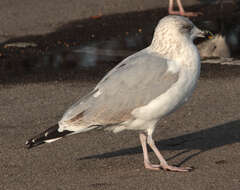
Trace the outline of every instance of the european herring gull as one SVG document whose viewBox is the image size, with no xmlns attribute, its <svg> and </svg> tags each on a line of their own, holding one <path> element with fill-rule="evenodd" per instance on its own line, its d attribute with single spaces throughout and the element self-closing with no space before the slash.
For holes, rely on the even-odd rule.
<svg viewBox="0 0 240 190">
<path fill-rule="evenodd" d="M 154 131 L 157 123 L 161 118 L 174 111 L 188 99 L 192 93 L 199 77 L 200 69 L 200 60 L 198 51 L 193 42 L 194 37 L 204 37 L 206 33 L 199 29 L 187 18 L 180 16 L 175 16 L 169 15 L 160 20 L 155 30 L 152 42 L 150 46 L 128 57 L 121 62 L 109 72 L 103 78 L 90 93 L 83 97 L 69 108 L 57 124 L 31 139 L 26 142 L 26 146 L 29 148 L 45 143 L 50 143 L 63 137 L 96 129 L 103 129 L 116 133 L 125 130 L 138 130 L 143 151 L 144 163 L 145 168 L 155 170 L 161 169 L 173 171 L 188 171 L 192 168 L 186 167 L 177 167 L 169 165 L 163 157 L 156 146 L 152 137 Z M 151 164 L 148 154 L 147 143 L 152 149 L 161 163 L 157 165 Z"/>
</svg>

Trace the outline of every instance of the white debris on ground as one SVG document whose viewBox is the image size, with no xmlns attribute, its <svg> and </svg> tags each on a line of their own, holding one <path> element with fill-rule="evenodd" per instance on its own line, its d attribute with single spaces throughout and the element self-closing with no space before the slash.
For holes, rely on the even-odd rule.
<svg viewBox="0 0 240 190">
<path fill-rule="evenodd" d="M 240 59 L 228 58 L 221 58 L 215 57 L 217 58 L 209 58 L 203 59 L 202 58 L 201 63 L 206 64 L 206 63 L 210 64 L 214 64 L 229 65 L 236 65 L 240 66 Z"/>
<path fill-rule="evenodd" d="M 11 48 L 9 47 L 22 48 L 33 47 L 37 47 L 37 44 L 32 42 L 12 42 L 14 43 L 9 43 L 4 45 L 4 48 Z"/>
</svg>

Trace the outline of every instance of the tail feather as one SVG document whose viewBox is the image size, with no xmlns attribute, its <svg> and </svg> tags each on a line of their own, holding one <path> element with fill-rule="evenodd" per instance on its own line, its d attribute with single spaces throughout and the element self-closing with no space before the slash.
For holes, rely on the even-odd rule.
<svg viewBox="0 0 240 190">
<path fill-rule="evenodd" d="M 49 128 L 43 132 L 36 136 L 26 141 L 26 147 L 29 149 L 45 143 L 49 143 L 59 139 L 63 137 L 72 133 L 73 133 L 73 131 L 63 130 L 65 131 L 59 132 L 58 129 L 59 128 L 58 124 L 55 125 Z"/>
</svg>

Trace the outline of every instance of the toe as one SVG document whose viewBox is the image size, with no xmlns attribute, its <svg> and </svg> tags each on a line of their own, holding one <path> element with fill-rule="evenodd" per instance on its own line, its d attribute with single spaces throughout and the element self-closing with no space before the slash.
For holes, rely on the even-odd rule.
<svg viewBox="0 0 240 190">
<path fill-rule="evenodd" d="M 163 169 L 168 171 L 181 172 L 188 172 L 192 170 L 192 168 L 190 167 L 179 167 L 167 165 L 168 166 L 162 166 Z"/>
<path fill-rule="evenodd" d="M 159 170 L 161 166 L 159 165 L 153 164 L 146 162 L 145 164 L 144 162 L 144 166 L 146 169 L 153 170 Z"/>
</svg>

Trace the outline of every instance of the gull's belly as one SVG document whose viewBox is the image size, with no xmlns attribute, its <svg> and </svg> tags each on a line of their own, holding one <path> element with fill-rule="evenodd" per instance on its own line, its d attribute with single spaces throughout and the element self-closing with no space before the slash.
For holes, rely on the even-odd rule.
<svg viewBox="0 0 240 190">
<path fill-rule="evenodd" d="M 199 72 L 194 72 L 192 73 L 185 73 L 181 75 L 176 83 L 168 90 L 167 91 L 148 103 L 148 104 L 142 107 L 135 109 L 132 113 L 135 117 L 140 119 L 147 120 L 157 120 L 175 110 L 176 109 L 185 102 L 186 102 L 192 93 L 196 84 L 199 74 Z"/>
</svg>

